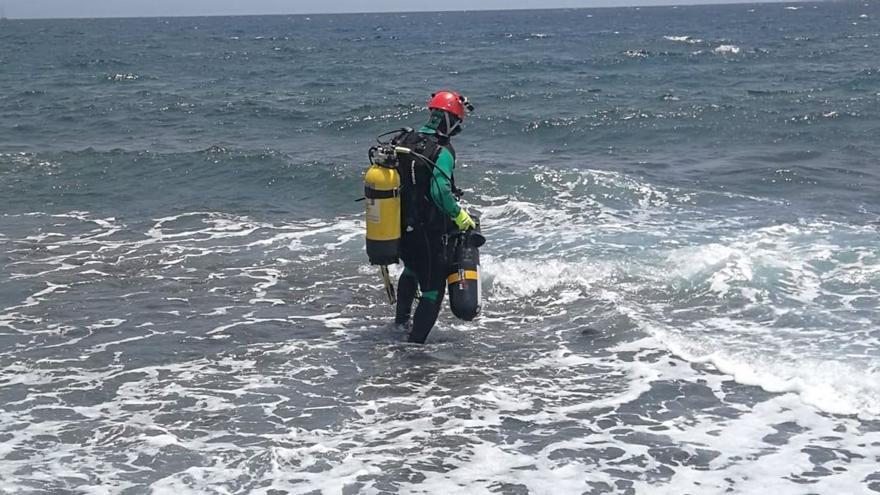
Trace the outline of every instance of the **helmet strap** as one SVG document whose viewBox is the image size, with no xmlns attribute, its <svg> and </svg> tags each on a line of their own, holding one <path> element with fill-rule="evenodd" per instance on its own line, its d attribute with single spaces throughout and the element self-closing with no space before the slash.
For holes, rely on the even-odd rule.
<svg viewBox="0 0 880 495">
<path fill-rule="evenodd" d="M 432 111 L 430 120 L 426 126 L 434 131 L 439 137 L 448 138 L 457 134 L 461 131 L 461 121 L 449 112 L 437 109 Z"/>
<path fill-rule="evenodd" d="M 445 122 L 445 133 L 443 137 L 447 138 L 453 136 L 457 134 L 461 131 L 461 121 L 457 118 L 452 117 L 449 112 L 444 112 Z"/>
</svg>

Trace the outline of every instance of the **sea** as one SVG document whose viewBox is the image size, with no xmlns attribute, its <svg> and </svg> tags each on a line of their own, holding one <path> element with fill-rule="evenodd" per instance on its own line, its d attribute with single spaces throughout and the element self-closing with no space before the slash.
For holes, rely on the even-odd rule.
<svg viewBox="0 0 880 495">
<path fill-rule="evenodd" d="M 880 1 L 854 1 L 479 12 L 1 21 L 0 26 L 0 494 L 516 494 L 880 494 Z M 363 177 L 369 148 L 381 132 L 424 124 L 429 94 L 446 87 L 463 93 L 476 105 L 456 139 L 456 177 L 466 208 L 480 214 L 487 242 L 481 249 L 482 315 L 474 322 L 457 321 L 446 306 L 425 345 L 408 344 L 364 249 Z"/>
</svg>

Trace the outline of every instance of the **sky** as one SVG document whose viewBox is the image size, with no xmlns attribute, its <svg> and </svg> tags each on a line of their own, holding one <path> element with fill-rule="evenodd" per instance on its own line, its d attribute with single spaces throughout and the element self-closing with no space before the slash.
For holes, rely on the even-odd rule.
<svg viewBox="0 0 880 495">
<path fill-rule="evenodd" d="M 414 2 L 410 0 L 374 0 L 367 2 L 363 0 L 248 0 L 0 0 L 0 9 L 10 18 L 123 17 L 158 16 L 246 15 L 251 14 L 301 14 L 363 12 L 396 12 L 420 10 L 487 10 L 537 7 L 535 0 L 446 0 L 442 2 Z M 537 5 L 541 8 L 603 7 L 639 5 L 681 5 L 703 3 L 733 3 L 737 0 L 544 0 Z"/>
</svg>

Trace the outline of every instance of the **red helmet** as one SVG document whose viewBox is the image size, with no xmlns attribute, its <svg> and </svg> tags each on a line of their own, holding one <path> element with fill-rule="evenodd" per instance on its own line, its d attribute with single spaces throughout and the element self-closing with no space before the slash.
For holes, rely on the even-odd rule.
<svg viewBox="0 0 880 495">
<path fill-rule="evenodd" d="M 472 110 L 472 105 L 468 102 L 467 98 L 462 96 L 458 93 L 453 91 L 444 90 L 433 94 L 431 99 L 428 104 L 428 108 L 432 110 L 437 109 L 446 111 L 454 115 L 463 121 L 465 117 L 465 109 Z"/>
</svg>

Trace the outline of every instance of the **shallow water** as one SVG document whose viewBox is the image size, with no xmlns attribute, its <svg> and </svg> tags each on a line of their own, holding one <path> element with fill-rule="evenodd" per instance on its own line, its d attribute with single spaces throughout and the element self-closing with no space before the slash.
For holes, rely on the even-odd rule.
<svg viewBox="0 0 880 495">
<path fill-rule="evenodd" d="M 0 423 L 0 493 L 759 493 L 880 493 L 880 352 L 877 136 L 880 93 L 877 4 L 845 3 L 433 14 L 41 21 L 8 21 L 0 26 Z M 463 91 L 478 105 L 457 142 L 458 179 L 469 207 L 480 211 L 488 241 L 482 252 L 486 307 L 478 323 L 460 323 L 445 310 L 426 347 L 405 344 L 405 331 L 394 327 L 375 269 L 366 264 L 359 197 L 367 147 L 381 131 L 422 123 L 425 94 L 447 84 Z"/>
</svg>

